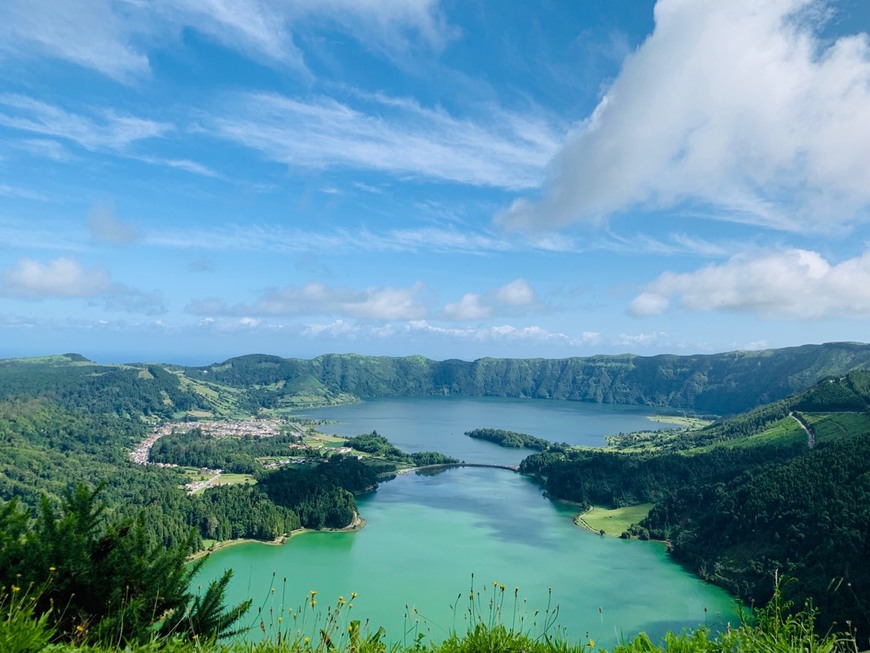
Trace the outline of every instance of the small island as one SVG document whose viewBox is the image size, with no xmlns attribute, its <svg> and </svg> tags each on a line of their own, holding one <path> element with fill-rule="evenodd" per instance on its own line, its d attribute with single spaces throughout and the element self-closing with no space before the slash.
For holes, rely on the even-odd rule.
<svg viewBox="0 0 870 653">
<path fill-rule="evenodd" d="M 485 440 L 506 448 L 523 448 L 541 451 L 544 451 L 558 445 L 547 440 L 526 434 L 507 430 L 488 428 L 480 428 L 465 432 L 466 436 L 477 439 Z"/>
</svg>

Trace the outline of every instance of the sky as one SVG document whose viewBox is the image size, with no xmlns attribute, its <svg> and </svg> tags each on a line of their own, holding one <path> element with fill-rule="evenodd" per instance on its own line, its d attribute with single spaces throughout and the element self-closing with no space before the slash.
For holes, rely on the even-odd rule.
<svg viewBox="0 0 870 653">
<path fill-rule="evenodd" d="M 252 352 L 306 358 L 329 352 L 473 360 L 481 357 L 552 358 L 606 354 L 708 353 L 870 339 L 870 7 L 865 0 L 219 0 L 3 0 L 0 4 L 0 358 L 76 352 L 101 362 L 155 361 L 201 365 Z"/>
</svg>

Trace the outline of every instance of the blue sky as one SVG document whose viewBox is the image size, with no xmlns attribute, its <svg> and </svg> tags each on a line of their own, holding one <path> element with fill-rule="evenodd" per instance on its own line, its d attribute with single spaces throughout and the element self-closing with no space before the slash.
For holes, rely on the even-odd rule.
<svg viewBox="0 0 870 653">
<path fill-rule="evenodd" d="M 845 340 L 867 341 L 870 302 L 870 3 L 809 0 L 549 0 L 3 0 L 0 17 L 0 357 L 76 351 L 99 361 L 155 360 L 201 364 L 255 351 L 302 358 L 333 352 L 472 359 L 485 356 L 562 357 L 610 353 L 707 353 Z"/>
</svg>

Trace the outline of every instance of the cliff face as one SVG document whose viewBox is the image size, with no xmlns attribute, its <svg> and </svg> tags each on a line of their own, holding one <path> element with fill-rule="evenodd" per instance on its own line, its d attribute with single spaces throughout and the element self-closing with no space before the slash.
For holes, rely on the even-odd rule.
<svg viewBox="0 0 870 653">
<path fill-rule="evenodd" d="M 311 360 L 285 359 L 272 356 L 248 355 L 203 368 L 186 368 L 185 373 L 192 378 L 207 379 L 239 387 L 255 385 L 279 398 L 304 384 L 311 391 L 314 385 L 323 393 L 344 393 L 363 398 L 442 395 L 546 398 L 605 403 L 647 405 L 719 414 L 734 414 L 804 389 L 826 376 L 840 376 L 853 369 L 870 369 L 870 344 L 831 343 L 762 351 L 740 351 L 709 355 L 663 355 L 651 357 L 628 355 L 557 359 L 481 359 L 471 362 L 457 360 L 433 361 L 419 356 L 399 358 L 335 354 L 324 355 Z"/>
</svg>

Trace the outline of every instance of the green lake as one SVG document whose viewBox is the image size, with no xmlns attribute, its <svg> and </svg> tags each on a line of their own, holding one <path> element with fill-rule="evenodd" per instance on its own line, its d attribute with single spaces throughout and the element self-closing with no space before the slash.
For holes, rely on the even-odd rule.
<svg viewBox="0 0 870 653">
<path fill-rule="evenodd" d="M 643 631 L 657 637 L 668 630 L 738 621 L 734 602 L 724 591 L 702 582 L 670 560 L 661 544 L 599 537 L 572 524 L 573 508 L 548 500 L 531 480 L 507 470 L 465 467 L 449 469 L 433 475 L 403 474 L 358 501 L 366 527 L 354 533 L 303 533 L 282 546 L 241 544 L 220 550 L 211 556 L 198 579 L 204 584 L 230 567 L 235 571 L 227 600 L 234 603 L 249 597 L 255 601 L 247 621 L 255 627 L 249 637 L 259 637 L 260 613 L 267 633 L 274 633 L 281 613 L 283 630 L 293 623 L 287 610 L 306 610 L 305 622 L 311 629 L 315 618 L 306 600 L 316 590 L 321 622 L 340 595 L 347 600 L 357 592 L 352 613 L 345 606 L 343 618 L 368 619 L 374 630 L 383 625 L 389 641 L 410 643 L 418 632 L 439 641 L 452 629 L 464 631 L 468 623 L 469 592 L 474 587 L 476 608 L 489 620 L 489 599 L 503 596 L 501 620 L 537 634 L 543 627 L 547 608 L 558 609 L 557 626 L 572 639 L 594 640 L 608 646 Z M 527 452 L 508 450 L 463 436 L 464 431 L 480 427 L 507 428 L 554 440 L 601 445 L 604 434 L 658 427 L 643 411 L 569 402 L 441 398 L 381 400 L 308 412 L 307 416 L 340 421 L 323 427 L 324 431 L 350 435 L 376 430 L 407 451 L 438 450 L 475 463 L 516 464 Z"/>
</svg>

